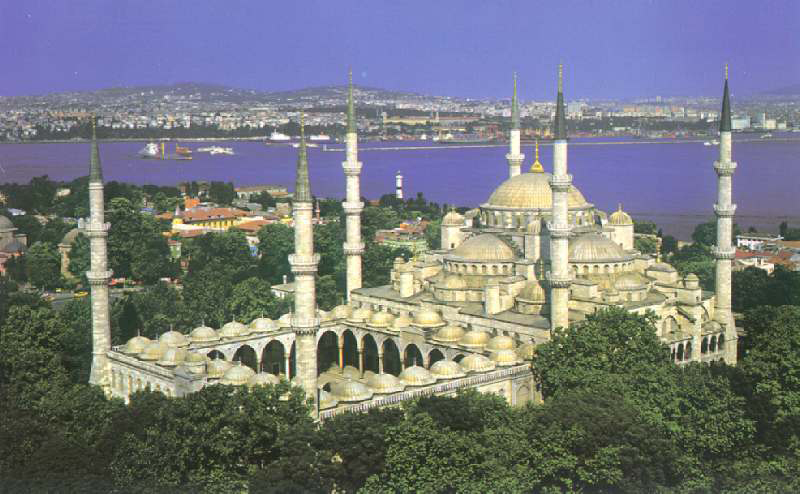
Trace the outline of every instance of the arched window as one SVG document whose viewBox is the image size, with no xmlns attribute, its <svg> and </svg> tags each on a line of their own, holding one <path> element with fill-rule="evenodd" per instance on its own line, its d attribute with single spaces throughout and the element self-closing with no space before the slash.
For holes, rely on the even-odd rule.
<svg viewBox="0 0 800 494">
<path fill-rule="evenodd" d="M 716 336 L 712 336 L 710 342 L 710 352 L 716 352 L 717 348 L 717 338 Z"/>
<path fill-rule="evenodd" d="M 691 342 L 687 342 L 685 350 L 684 359 L 686 361 L 690 360 L 692 352 L 692 347 Z"/>
<path fill-rule="evenodd" d="M 708 337 L 704 337 L 701 344 L 701 354 L 706 354 L 708 351 Z"/>
<path fill-rule="evenodd" d="M 677 355 L 677 361 L 683 361 L 684 359 L 684 346 L 682 342 L 678 345 L 676 357 Z"/>
<path fill-rule="evenodd" d="M 717 346 L 719 351 L 725 350 L 724 349 L 725 339 L 723 334 L 720 334 L 718 338 Z"/>
<path fill-rule="evenodd" d="M 498 267 L 495 265 L 494 264 L 491 268 L 493 276 L 498 274 Z"/>
</svg>

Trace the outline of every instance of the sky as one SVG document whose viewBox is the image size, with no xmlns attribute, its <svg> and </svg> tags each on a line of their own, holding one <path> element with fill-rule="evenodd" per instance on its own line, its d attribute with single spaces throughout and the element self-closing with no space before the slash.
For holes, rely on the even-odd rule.
<svg viewBox="0 0 800 494">
<path fill-rule="evenodd" d="M 518 71 L 521 99 L 552 99 L 556 84 L 557 63 L 564 62 L 566 98 L 623 99 L 658 96 L 719 96 L 724 64 L 729 62 L 732 93 L 750 94 L 800 83 L 800 1 L 604 0 L 519 1 L 439 0 L 415 1 L 299 0 L 271 1 L 142 0 L 70 1 L 0 0 L 0 55 L 4 68 L 0 81 L 0 97 L 113 87 L 198 82 L 261 90 L 286 90 L 345 83 L 347 68 L 352 65 L 356 85 L 468 98 L 508 98 L 513 71 Z"/>
</svg>

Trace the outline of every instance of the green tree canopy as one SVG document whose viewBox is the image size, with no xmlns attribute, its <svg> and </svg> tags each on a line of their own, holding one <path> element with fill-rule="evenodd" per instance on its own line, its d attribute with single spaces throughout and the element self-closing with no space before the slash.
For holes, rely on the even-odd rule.
<svg viewBox="0 0 800 494">
<path fill-rule="evenodd" d="M 61 259 L 56 247 L 52 244 L 41 242 L 35 242 L 28 250 L 25 255 L 25 265 L 27 278 L 35 287 L 46 290 L 51 290 L 61 285 L 61 275 L 60 271 Z"/>
</svg>

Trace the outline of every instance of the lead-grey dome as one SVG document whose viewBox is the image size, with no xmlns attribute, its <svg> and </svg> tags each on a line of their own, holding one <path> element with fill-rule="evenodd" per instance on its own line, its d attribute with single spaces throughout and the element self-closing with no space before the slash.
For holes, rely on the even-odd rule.
<svg viewBox="0 0 800 494">
<path fill-rule="evenodd" d="M 614 262 L 628 261 L 632 258 L 625 253 L 619 245 L 599 233 L 587 233 L 570 240 L 569 247 L 569 261 L 577 263 Z"/>
</svg>

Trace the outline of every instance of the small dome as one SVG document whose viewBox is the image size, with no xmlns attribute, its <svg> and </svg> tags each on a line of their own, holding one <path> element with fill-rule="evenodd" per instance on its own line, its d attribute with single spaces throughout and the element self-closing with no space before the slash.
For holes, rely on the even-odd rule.
<svg viewBox="0 0 800 494">
<path fill-rule="evenodd" d="M 184 361 L 188 352 L 184 348 L 170 347 L 166 351 L 158 362 L 159 365 L 169 367 L 174 367 L 178 365 Z"/>
<path fill-rule="evenodd" d="M 501 366 L 507 366 L 516 364 L 519 360 L 517 353 L 512 349 L 507 348 L 494 351 L 491 354 L 490 359 L 498 365 Z"/>
<path fill-rule="evenodd" d="M 515 257 L 514 252 L 510 246 L 493 234 L 486 233 L 475 236 L 469 238 L 456 248 L 452 250 L 448 256 L 471 261 L 489 261 L 496 262 L 501 261 L 505 262 L 509 261 L 513 261 Z"/>
<path fill-rule="evenodd" d="M 511 337 L 504 335 L 497 335 L 489 340 L 488 344 L 486 345 L 486 349 L 490 351 L 507 350 L 513 350 L 515 346 L 513 339 Z"/>
<path fill-rule="evenodd" d="M 485 331 L 481 330 L 471 330 L 464 334 L 464 335 L 459 342 L 459 344 L 465 347 L 472 348 L 481 348 L 487 344 L 490 338 L 489 334 Z"/>
<path fill-rule="evenodd" d="M 209 378 L 219 378 L 223 376 L 227 370 L 228 370 L 234 366 L 230 362 L 223 359 L 212 359 L 206 364 L 207 370 L 207 374 Z"/>
<path fill-rule="evenodd" d="M 73 228 L 66 234 L 65 234 L 60 243 L 61 245 L 65 245 L 69 246 L 76 240 L 81 231 L 79 228 Z"/>
<path fill-rule="evenodd" d="M 371 399 L 374 393 L 362 383 L 351 379 L 344 379 L 346 380 L 336 381 L 331 383 L 331 392 L 334 398 L 341 402 L 358 402 Z"/>
<path fill-rule="evenodd" d="M 280 383 L 280 378 L 273 374 L 265 372 L 261 372 L 256 374 L 255 374 L 248 380 L 247 384 L 251 387 L 256 386 L 275 385 Z"/>
<path fill-rule="evenodd" d="M 159 341 L 164 343 L 171 347 L 184 347 L 189 345 L 189 340 L 184 334 L 173 330 L 171 330 L 164 333 L 159 337 Z"/>
<path fill-rule="evenodd" d="M 627 261 L 631 259 L 622 249 L 618 244 L 598 233 L 589 233 L 578 236 L 576 239 L 570 241 L 569 246 L 569 261 L 578 263 L 611 262 Z"/>
<path fill-rule="evenodd" d="M 464 226 L 465 221 L 464 217 L 455 210 L 451 210 L 443 217 L 442 222 L 442 226 Z"/>
<path fill-rule="evenodd" d="M 435 383 L 436 379 L 431 374 L 428 370 L 423 367 L 414 365 L 407 368 L 400 373 L 399 378 L 406 386 L 423 386 Z"/>
<path fill-rule="evenodd" d="M 368 325 L 372 327 L 379 328 L 384 328 L 388 327 L 392 324 L 394 320 L 394 316 L 390 313 L 386 312 L 377 312 L 372 315 L 369 321 Z"/>
<path fill-rule="evenodd" d="M 539 282 L 535 280 L 531 280 L 526 282 L 519 294 L 518 297 L 524 300 L 533 301 L 538 301 L 542 302 L 546 300 L 546 295 L 544 289 Z"/>
<path fill-rule="evenodd" d="M 645 269 L 649 271 L 666 272 L 670 273 L 672 272 L 676 272 L 676 269 L 672 266 L 666 263 L 660 262 L 656 262 Z"/>
<path fill-rule="evenodd" d="M 341 371 L 341 375 L 345 377 L 345 378 L 356 379 L 356 380 L 361 378 L 361 372 L 355 366 L 346 365 Z"/>
<path fill-rule="evenodd" d="M 447 325 L 438 330 L 438 332 L 431 338 L 435 341 L 443 343 L 457 343 L 461 339 L 464 334 L 464 330 L 462 327 L 455 325 Z"/>
<path fill-rule="evenodd" d="M 232 321 L 227 323 L 220 329 L 219 333 L 221 337 L 227 339 L 240 337 L 245 336 L 249 333 L 249 329 L 243 324 L 237 321 Z"/>
<path fill-rule="evenodd" d="M 233 366 L 226 371 L 224 373 L 220 380 L 220 384 L 233 385 L 245 385 L 257 374 L 249 367 L 240 363 L 237 365 Z"/>
<path fill-rule="evenodd" d="M 692 281 L 699 281 L 699 280 L 698 276 L 694 273 L 688 273 L 690 274 L 686 275 L 685 280 Z"/>
<path fill-rule="evenodd" d="M 495 189 L 488 201 L 488 206 L 506 207 L 525 209 L 552 209 L 552 192 L 549 181 L 551 177 L 551 173 L 522 173 L 508 179 Z M 574 186 L 570 186 L 567 195 L 569 209 L 578 208 L 585 208 L 590 206 L 580 191 Z"/>
<path fill-rule="evenodd" d="M 291 313 L 287 313 L 283 315 L 278 319 L 278 325 L 280 328 L 284 328 L 291 327 L 292 323 L 292 315 Z"/>
<path fill-rule="evenodd" d="M 366 379 L 366 385 L 370 388 L 377 394 L 388 394 L 403 391 L 405 386 L 398 378 L 391 374 L 384 373 L 382 374 L 373 374 Z"/>
<path fill-rule="evenodd" d="M 629 272 L 628 273 L 624 273 L 618 276 L 614 284 L 614 288 L 617 290 L 639 290 L 647 288 L 647 282 L 639 273 Z"/>
<path fill-rule="evenodd" d="M 413 324 L 422 327 L 430 328 L 435 327 L 442 326 L 445 324 L 438 312 L 430 309 L 422 309 L 415 314 Z"/>
<path fill-rule="evenodd" d="M 368 321 L 372 315 L 372 310 L 367 307 L 361 307 L 356 309 L 352 312 L 350 316 L 347 320 L 350 322 L 356 322 L 354 323 L 364 322 Z"/>
<path fill-rule="evenodd" d="M 4 232 L 12 230 L 16 229 L 15 228 L 13 224 L 8 217 L 1 215 L 0 216 L 0 232 Z"/>
<path fill-rule="evenodd" d="M 536 345 L 533 343 L 526 343 L 519 346 L 516 351 L 520 359 L 527 360 L 533 360 L 536 354 Z"/>
<path fill-rule="evenodd" d="M 134 355 L 139 354 L 152 342 L 150 339 L 143 336 L 136 336 L 130 339 L 129 339 L 127 343 L 122 347 L 121 351 L 126 354 Z"/>
<path fill-rule="evenodd" d="M 344 319 L 349 318 L 352 312 L 352 308 L 348 305 L 339 305 L 334 308 L 330 313 L 332 319 Z"/>
<path fill-rule="evenodd" d="M 430 372 L 436 379 L 450 379 L 463 377 L 466 375 L 463 369 L 458 363 L 451 360 L 440 360 L 431 365 Z"/>
<path fill-rule="evenodd" d="M 317 311 L 317 315 L 321 323 L 322 322 L 326 322 L 331 320 L 332 319 L 330 313 L 326 311 L 320 309 Z"/>
<path fill-rule="evenodd" d="M 139 359 L 147 361 L 156 361 L 160 360 L 169 347 L 166 343 L 154 341 L 147 345 L 139 355 Z"/>
<path fill-rule="evenodd" d="M 202 343 L 215 342 L 220 340 L 220 336 L 213 328 L 206 326 L 201 326 L 194 329 L 190 334 L 190 338 L 193 343 Z"/>
<path fill-rule="evenodd" d="M 395 317 L 392 327 L 393 330 L 398 331 L 401 329 L 409 327 L 412 323 L 412 321 L 409 317 L 402 315 Z"/>
<path fill-rule="evenodd" d="M 208 359 L 205 355 L 194 352 L 187 352 L 183 361 L 182 364 L 190 373 L 195 374 L 203 374 L 206 370 L 206 366 Z"/>
<path fill-rule="evenodd" d="M 466 289 L 466 283 L 462 277 L 456 274 L 448 274 L 444 279 L 441 285 L 442 288 L 451 289 Z"/>
<path fill-rule="evenodd" d="M 464 370 L 468 372 L 483 372 L 493 370 L 497 364 L 483 355 L 477 354 L 470 354 L 462 359 L 459 363 Z"/>
<path fill-rule="evenodd" d="M 253 320 L 250 324 L 251 331 L 257 333 L 264 333 L 274 331 L 278 329 L 278 324 L 271 319 L 262 317 L 260 317 Z"/>
<path fill-rule="evenodd" d="M 328 392 L 324 390 L 320 390 L 319 399 L 319 406 L 321 410 L 332 408 L 338 405 L 338 401 Z"/>
<path fill-rule="evenodd" d="M 621 205 L 620 205 L 617 211 L 611 214 L 609 218 L 609 224 L 617 226 L 624 226 L 633 225 L 633 221 L 629 214 L 623 211 Z"/>
</svg>

